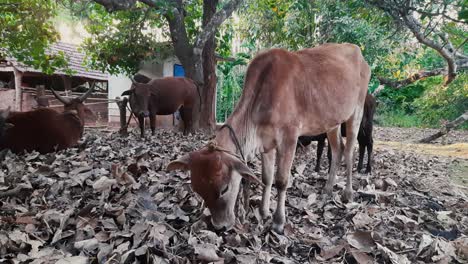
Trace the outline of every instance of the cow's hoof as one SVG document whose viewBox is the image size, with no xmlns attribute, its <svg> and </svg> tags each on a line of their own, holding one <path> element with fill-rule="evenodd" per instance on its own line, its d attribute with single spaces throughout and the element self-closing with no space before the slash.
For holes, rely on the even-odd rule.
<svg viewBox="0 0 468 264">
<path fill-rule="evenodd" d="M 279 234 L 282 234 L 280 235 L 284 234 L 284 225 L 282 224 L 273 223 L 272 226 L 272 230 Z"/>
<path fill-rule="evenodd" d="M 343 193 L 342 197 L 342 201 L 346 203 L 352 202 L 353 200 L 353 192 L 348 190 L 345 190 Z"/>
</svg>

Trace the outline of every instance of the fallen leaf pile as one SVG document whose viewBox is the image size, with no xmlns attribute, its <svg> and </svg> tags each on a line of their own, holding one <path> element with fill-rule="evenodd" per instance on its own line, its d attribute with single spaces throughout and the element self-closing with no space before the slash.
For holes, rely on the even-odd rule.
<svg viewBox="0 0 468 264">
<path fill-rule="evenodd" d="M 333 199 L 325 199 L 320 195 L 326 181 L 327 160 L 322 163 L 322 173 L 314 173 L 315 147 L 298 150 L 293 168 L 287 202 L 287 222 L 284 235 L 270 231 L 271 220 L 262 220 L 260 216 L 261 189 L 256 185 L 251 186 L 250 208 L 243 223 L 238 221 L 234 229 L 226 232 L 216 232 L 211 228 L 208 211 L 199 197 L 192 192 L 188 172 L 165 172 L 168 162 L 207 143 L 210 137 L 199 134 L 184 136 L 167 131 L 158 131 L 156 136 L 141 141 L 135 133 L 123 139 L 113 132 L 88 130 L 79 147 L 45 155 L 34 153 L 19 156 L 3 151 L 0 155 L 0 263 L 291 263 L 466 263 L 468 258 L 468 200 L 465 193 L 451 185 L 449 165 L 460 162 L 456 159 L 431 157 L 388 149 L 375 149 L 373 175 L 355 174 L 353 180 L 355 191 L 354 203 L 341 203 L 340 196 L 344 187 L 344 168 L 340 170 Z M 262 164 L 254 159 L 252 168 L 258 175 Z M 273 187 L 272 210 L 276 205 L 276 191 Z"/>
</svg>

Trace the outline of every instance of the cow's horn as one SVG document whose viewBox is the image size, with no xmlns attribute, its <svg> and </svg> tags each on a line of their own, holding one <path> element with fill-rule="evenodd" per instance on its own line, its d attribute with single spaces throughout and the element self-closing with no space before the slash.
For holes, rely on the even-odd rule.
<svg viewBox="0 0 468 264">
<path fill-rule="evenodd" d="M 84 94 L 78 98 L 80 102 L 84 102 L 92 93 L 94 91 L 95 83 L 96 82 L 93 82 L 90 87 L 88 91 Z"/>
<path fill-rule="evenodd" d="M 61 96 L 51 87 L 50 88 L 50 89 L 53 94 L 56 98 L 57 99 L 64 104 L 70 104 L 71 101 L 68 99 Z"/>
</svg>

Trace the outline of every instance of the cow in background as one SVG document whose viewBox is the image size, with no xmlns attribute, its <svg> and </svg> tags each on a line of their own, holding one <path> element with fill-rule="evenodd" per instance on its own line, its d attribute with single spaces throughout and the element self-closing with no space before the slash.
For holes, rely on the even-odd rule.
<svg viewBox="0 0 468 264">
<path fill-rule="evenodd" d="M 361 172 L 363 165 L 363 161 L 366 149 L 367 149 L 367 157 L 368 159 L 366 168 L 365 173 L 371 173 L 372 167 L 373 137 L 373 117 L 375 112 L 376 106 L 376 102 L 375 98 L 371 94 L 367 94 L 365 103 L 364 107 L 364 111 L 358 134 L 359 156 L 359 160 L 357 170 Z M 326 137 L 327 139 L 326 133 L 315 136 L 300 136 L 298 140 L 298 146 L 307 146 L 313 141 L 317 141 L 317 154 L 316 165 L 314 171 L 319 172 L 320 170 L 320 164 L 321 158 L 325 144 Z M 346 123 L 343 123 L 341 127 L 341 132 L 342 136 L 346 137 Z M 328 146 L 327 154 L 329 162 L 329 168 L 330 170 L 331 158 L 330 147 Z"/>
<path fill-rule="evenodd" d="M 137 116 L 140 127 L 141 137 L 144 137 L 144 131 L 145 125 L 144 123 L 145 117 L 149 117 L 151 130 L 153 136 L 155 134 L 156 124 L 156 115 L 171 115 L 180 109 L 180 114 L 184 124 L 184 135 L 193 130 L 193 123 L 192 110 L 196 103 L 198 97 L 199 101 L 199 105 L 201 110 L 201 96 L 197 86 L 193 80 L 186 78 L 165 77 L 160 79 L 154 79 L 147 83 L 139 83 L 132 79 L 132 85 L 131 89 L 123 92 L 121 96 L 129 96 L 129 101 L 132 112 Z"/>
<path fill-rule="evenodd" d="M 85 120 L 87 116 L 93 116 L 92 111 L 83 104 L 86 99 L 90 96 L 94 88 L 94 82 L 88 91 L 81 96 L 72 99 L 61 97 L 56 91 L 51 88 L 52 92 L 57 99 L 64 104 L 64 112 L 60 113 L 50 108 L 42 108 L 26 112 L 11 112 L 5 116 L 5 122 L 12 124 L 12 127 L 5 131 L 3 138 L 0 138 L 0 149 L 9 149 L 13 152 L 19 154 L 25 151 L 29 152 L 33 151 L 37 151 L 43 154 L 52 152 L 76 146 L 83 133 Z"/>
<path fill-rule="evenodd" d="M 211 213 L 213 226 L 217 229 L 231 228 L 235 222 L 234 208 L 242 177 L 248 180 L 259 181 L 246 164 L 246 160 L 253 158 L 256 153 L 260 152 L 262 156 L 262 179 L 264 186 L 260 213 L 265 219 L 270 213 L 270 199 L 273 180 L 278 191 L 278 198 L 276 210 L 273 216 L 273 229 L 278 232 L 283 232 L 286 219 L 285 210 L 286 192 L 288 185 L 298 137 L 302 135 L 316 135 L 327 133 L 332 153 L 332 163 L 324 193 L 331 195 L 335 184 L 336 169 L 342 153 L 341 147 L 340 125 L 345 121 L 348 136 L 344 152 L 346 164 L 346 185 L 342 198 L 346 201 L 352 200 L 352 177 L 353 153 L 361 120 L 370 77 L 370 68 L 366 62 L 358 46 L 351 44 L 325 44 L 317 47 L 293 52 L 280 49 L 273 49 L 256 56 L 249 65 L 242 94 L 236 108 L 208 146 L 179 158 L 168 165 L 167 170 L 190 170 L 192 187 L 203 198 Z M 274 176 L 275 162 L 278 166 Z"/>
</svg>

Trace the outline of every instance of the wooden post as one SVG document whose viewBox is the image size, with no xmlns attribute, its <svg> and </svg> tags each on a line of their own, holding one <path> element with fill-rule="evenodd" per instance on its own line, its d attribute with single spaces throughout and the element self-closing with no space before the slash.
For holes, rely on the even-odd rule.
<svg viewBox="0 0 468 264">
<path fill-rule="evenodd" d="M 120 128 L 119 133 L 123 136 L 127 135 L 128 133 L 127 129 L 128 127 L 127 121 L 126 118 L 126 109 L 128 102 L 128 98 L 124 97 L 121 99 L 117 97 L 116 99 L 117 101 L 116 102 L 119 108 L 120 116 Z"/>
<path fill-rule="evenodd" d="M 49 101 L 45 93 L 45 86 L 43 85 L 40 85 L 36 86 L 36 96 L 37 108 L 42 108 L 49 107 Z"/>
<path fill-rule="evenodd" d="M 14 70 L 14 76 L 15 94 L 15 111 L 22 111 L 22 91 L 21 87 L 22 81 L 22 72 L 18 71 L 15 67 Z"/>
</svg>

